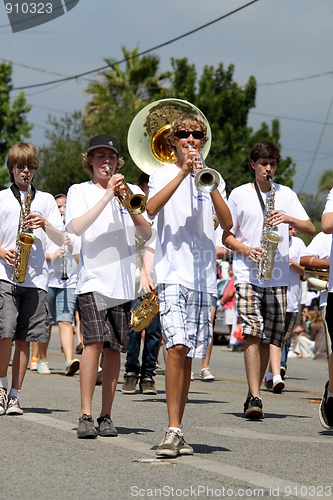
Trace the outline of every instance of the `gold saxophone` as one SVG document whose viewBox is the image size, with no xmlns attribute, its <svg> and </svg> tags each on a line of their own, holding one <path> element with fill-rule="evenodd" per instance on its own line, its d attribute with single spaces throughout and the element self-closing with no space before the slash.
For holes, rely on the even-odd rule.
<svg viewBox="0 0 333 500">
<path fill-rule="evenodd" d="M 262 249 L 262 253 L 260 261 L 258 261 L 257 276 L 258 280 L 268 281 L 272 277 L 274 266 L 276 253 L 278 244 L 283 241 L 283 236 L 278 232 L 277 227 L 268 223 L 268 220 L 272 212 L 275 208 L 275 187 L 271 176 L 267 173 L 267 178 L 270 182 L 271 188 L 269 196 L 267 197 L 265 209 L 262 233 L 260 243 Z"/>
<path fill-rule="evenodd" d="M 27 192 L 25 201 L 21 207 L 19 222 L 17 235 L 15 253 L 15 259 L 12 277 L 12 281 L 20 283 L 23 283 L 26 277 L 31 249 L 37 238 L 32 234 L 32 230 L 26 227 L 26 217 L 30 214 L 31 198 L 32 189 L 27 177 L 24 182 L 27 182 Z"/>
<path fill-rule="evenodd" d="M 148 327 L 158 313 L 159 312 L 158 295 L 155 289 L 153 292 L 144 295 L 139 298 L 135 305 L 131 310 L 131 315 L 130 326 L 133 330 L 137 332 L 141 332 Z"/>
</svg>

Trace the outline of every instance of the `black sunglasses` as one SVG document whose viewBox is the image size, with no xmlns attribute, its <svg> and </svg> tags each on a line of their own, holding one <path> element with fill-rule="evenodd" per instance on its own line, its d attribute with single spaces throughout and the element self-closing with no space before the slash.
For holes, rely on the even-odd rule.
<svg viewBox="0 0 333 500">
<path fill-rule="evenodd" d="M 18 170 L 22 170 L 22 171 L 27 167 L 29 171 L 35 170 L 37 168 L 34 165 L 30 164 L 26 165 L 15 165 L 15 166 Z"/>
<path fill-rule="evenodd" d="M 175 134 L 177 138 L 183 139 L 187 139 L 191 134 L 194 139 L 203 139 L 204 137 L 204 132 L 198 130 L 192 131 L 184 130 L 180 130 Z"/>
</svg>

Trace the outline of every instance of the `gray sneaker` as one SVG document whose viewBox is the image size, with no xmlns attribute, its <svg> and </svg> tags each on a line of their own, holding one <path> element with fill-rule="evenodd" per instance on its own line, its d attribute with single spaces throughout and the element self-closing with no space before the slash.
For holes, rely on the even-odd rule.
<svg viewBox="0 0 333 500">
<path fill-rule="evenodd" d="M 165 457 L 176 458 L 179 453 L 180 448 L 182 444 L 183 437 L 182 434 L 166 427 L 166 432 L 164 438 L 159 446 L 156 450 L 156 456 L 161 458 Z"/>
<path fill-rule="evenodd" d="M 186 442 L 184 437 L 182 437 L 181 446 L 180 446 L 178 454 L 181 456 L 186 456 L 193 455 L 194 453 L 194 451 L 192 447 Z"/>
<path fill-rule="evenodd" d="M 8 415 L 23 415 L 23 411 L 21 407 L 20 406 L 19 399 L 13 396 L 11 396 L 8 401 L 6 413 Z"/>
<path fill-rule="evenodd" d="M 109 415 L 104 415 L 106 416 L 98 417 L 97 421 L 99 428 L 99 435 L 103 437 L 114 437 L 118 436 L 118 432 L 113 423 Z"/>
<path fill-rule="evenodd" d="M 83 414 L 81 418 L 79 420 L 79 424 L 77 428 L 77 437 L 80 438 L 96 438 L 98 434 L 94 426 L 94 422 L 91 415 Z"/>
<path fill-rule="evenodd" d="M 7 390 L 3 388 L 0 388 L 0 416 L 5 414 L 6 413 L 7 403 Z"/>
<path fill-rule="evenodd" d="M 135 394 L 138 380 L 138 376 L 133 372 L 129 372 L 124 374 L 124 382 L 122 386 L 121 391 L 125 394 Z"/>
<path fill-rule="evenodd" d="M 139 383 L 141 393 L 144 395 L 157 395 L 157 391 L 156 389 L 154 380 L 151 378 L 150 378 L 147 377 L 140 380 L 140 385 Z"/>
</svg>

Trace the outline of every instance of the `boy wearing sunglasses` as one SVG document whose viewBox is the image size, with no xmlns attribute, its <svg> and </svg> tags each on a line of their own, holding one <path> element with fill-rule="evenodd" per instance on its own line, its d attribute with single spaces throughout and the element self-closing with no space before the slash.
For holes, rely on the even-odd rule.
<svg viewBox="0 0 333 500">
<path fill-rule="evenodd" d="M 47 290 L 48 282 L 48 268 L 45 255 L 46 243 L 49 238 L 58 245 L 63 244 L 62 221 L 53 195 L 36 190 L 31 184 L 31 197 L 30 210 L 26 205 L 27 185 L 32 183 L 35 172 L 38 168 L 38 158 L 36 149 L 31 143 L 17 143 L 9 151 L 7 157 L 7 166 L 12 184 L 9 188 L 0 192 L 0 301 L 2 305 L 0 313 L 0 415 L 22 415 L 23 411 L 20 405 L 20 391 L 29 361 L 30 341 L 47 344 L 48 340 Z M 23 282 L 17 282 L 15 270 L 23 258 L 20 247 L 16 245 L 20 217 L 23 221 L 23 231 L 31 231 L 36 239 L 31 248 L 26 277 Z M 7 372 L 10 360 L 13 340 L 15 340 L 15 349 L 12 366 L 12 386 L 8 395 Z"/>
<path fill-rule="evenodd" d="M 216 290 L 216 261 L 213 208 L 223 229 L 230 229 L 232 225 L 231 215 L 226 204 L 225 183 L 220 176 L 220 183 L 217 189 L 211 193 L 202 193 L 196 189 L 193 174 L 202 168 L 202 162 L 198 160 L 199 154 L 207 140 L 207 128 L 202 118 L 192 114 L 185 114 L 174 120 L 167 138 L 169 146 L 175 153 L 177 160 L 175 164 L 159 168 L 150 176 L 147 212 L 152 218 L 158 214 L 156 227 L 159 242 L 156 249 L 154 262 L 159 299 L 161 328 L 168 352 L 165 375 L 167 404 L 169 421 L 164 438 L 156 452 L 157 457 L 175 457 L 179 455 L 193 455 L 193 448 L 185 442 L 182 432 L 182 420 L 190 384 L 192 357 L 204 359 L 212 337 L 211 313 L 212 297 Z"/>
</svg>

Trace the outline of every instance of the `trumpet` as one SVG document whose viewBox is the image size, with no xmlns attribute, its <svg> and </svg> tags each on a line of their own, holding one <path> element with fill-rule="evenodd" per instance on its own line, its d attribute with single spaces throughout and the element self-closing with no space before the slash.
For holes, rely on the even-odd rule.
<svg viewBox="0 0 333 500">
<path fill-rule="evenodd" d="M 195 157 L 196 162 L 200 162 L 203 166 L 203 170 L 197 170 L 194 166 L 193 172 L 195 185 L 197 190 L 206 193 L 210 193 L 216 190 L 220 182 L 220 178 L 218 172 L 214 170 L 207 167 L 205 163 L 204 159 L 201 153 Z"/>
<path fill-rule="evenodd" d="M 119 190 L 117 196 L 119 201 L 124 207 L 130 213 L 134 215 L 139 215 L 145 212 L 146 208 L 147 200 L 146 196 L 139 194 L 133 194 L 127 183 L 123 180 L 122 186 Z M 110 172 L 110 166 L 105 166 L 105 172 L 108 173 Z"/>
</svg>

